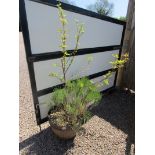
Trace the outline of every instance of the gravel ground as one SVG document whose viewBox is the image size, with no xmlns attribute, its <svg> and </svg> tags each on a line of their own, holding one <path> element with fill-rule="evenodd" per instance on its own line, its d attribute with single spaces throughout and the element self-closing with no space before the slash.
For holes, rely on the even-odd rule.
<svg viewBox="0 0 155 155">
<path fill-rule="evenodd" d="M 48 123 L 44 123 L 41 127 L 42 127 L 42 131 L 40 132 L 39 128 L 36 124 L 31 91 L 28 72 L 25 57 L 23 41 L 22 35 L 23 34 L 19 33 L 20 41 L 20 76 L 20 93 L 19 122 L 19 138 L 20 136 L 19 151 L 20 155 L 61 155 L 65 154 L 72 155 L 130 155 L 134 155 L 134 105 L 135 101 L 134 100 L 135 96 L 131 93 L 119 90 L 114 91 L 110 94 L 105 94 L 102 101 L 98 106 L 91 109 L 93 116 L 83 127 L 85 128 L 85 133 L 81 135 L 77 135 L 74 140 L 64 141 L 58 139 L 51 131 Z"/>
</svg>

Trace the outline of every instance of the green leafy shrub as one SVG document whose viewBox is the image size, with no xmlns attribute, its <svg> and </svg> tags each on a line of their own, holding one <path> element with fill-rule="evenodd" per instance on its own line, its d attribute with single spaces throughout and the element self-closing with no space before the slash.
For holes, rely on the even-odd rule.
<svg viewBox="0 0 155 155">
<path fill-rule="evenodd" d="M 118 54 L 113 54 L 113 56 L 116 60 L 112 62 L 109 62 L 113 65 L 112 66 L 113 69 L 103 76 L 103 79 L 97 83 L 93 83 L 92 81 L 85 77 L 82 78 L 77 80 L 68 80 L 66 77 L 66 73 L 67 75 L 69 69 L 73 63 L 74 61 L 75 56 L 78 51 L 79 41 L 84 32 L 84 28 L 83 25 L 76 21 L 77 27 L 77 31 L 75 37 L 76 41 L 75 42 L 75 47 L 72 53 L 67 52 L 67 44 L 66 46 L 67 39 L 67 35 L 68 37 L 66 26 L 68 22 L 65 15 L 60 3 L 56 6 L 58 7 L 59 15 L 59 19 L 62 27 L 59 30 L 61 43 L 59 47 L 60 47 L 63 54 L 60 65 L 57 64 L 53 64 L 54 67 L 61 67 L 62 71 L 62 75 L 53 72 L 49 74 L 51 77 L 56 78 L 62 82 L 60 83 L 64 83 L 65 87 L 61 89 L 59 88 L 55 89 L 51 96 L 49 103 L 51 110 L 50 116 L 52 123 L 60 127 L 66 127 L 68 126 L 74 129 L 74 130 L 78 130 L 81 126 L 83 124 L 91 117 L 91 113 L 88 109 L 89 105 L 95 105 L 100 102 L 101 96 L 98 87 L 102 87 L 106 85 L 109 85 L 109 80 L 112 75 L 112 73 L 116 71 L 116 69 L 122 68 L 124 65 L 128 60 L 128 54 L 124 54 L 120 60 Z M 87 62 L 88 60 L 88 66 L 93 60 L 93 57 L 89 56 Z M 71 79 L 79 78 L 78 74 L 80 74 L 80 72 L 76 74 L 74 78 Z M 84 68 L 84 72 L 87 71 L 88 67 Z"/>
<path fill-rule="evenodd" d="M 96 104 L 100 101 L 101 97 L 101 95 L 97 89 L 97 88 L 89 79 L 85 78 L 83 78 L 73 81 L 68 81 L 63 89 L 55 89 L 55 90 L 51 97 L 54 103 L 54 107 L 56 111 L 57 112 L 51 113 L 51 115 L 53 118 L 53 123 L 57 124 L 56 125 L 65 127 L 68 126 L 72 127 L 73 129 L 77 129 L 90 118 L 91 115 L 88 109 L 89 104 Z"/>
</svg>

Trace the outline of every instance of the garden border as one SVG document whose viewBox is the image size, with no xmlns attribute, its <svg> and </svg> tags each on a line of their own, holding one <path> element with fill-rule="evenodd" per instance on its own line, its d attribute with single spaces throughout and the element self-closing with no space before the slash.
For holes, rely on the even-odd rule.
<svg viewBox="0 0 155 155">
<path fill-rule="evenodd" d="M 63 87 L 63 84 L 57 85 L 56 86 L 37 91 L 36 83 L 35 79 L 33 62 L 46 60 L 60 58 L 62 55 L 60 51 L 44 53 L 45 54 L 32 54 L 31 49 L 31 44 L 30 40 L 29 33 L 27 18 L 25 7 L 25 3 L 24 0 L 19 0 L 19 5 L 21 24 L 22 30 L 25 48 L 28 67 L 31 85 L 32 92 L 33 96 L 34 105 L 36 117 L 37 125 L 39 125 L 47 121 L 47 118 L 41 119 L 38 97 L 52 92 L 56 87 Z M 94 12 L 89 11 L 78 7 L 63 3 L 62 2 L 62 6 L 64 10 L 66 10 L 88 16 L 100 19 L 106 21 L 121 25 L 123 25 L 123 30 L 122 34 L 121 43 L 120 45 L 107 46 L 103 47 L 87 48 L 83 49 L 79 49 L 77 55 L 80 55 L 93 53 L 104 52 L 119 49 L 119 59 L 120 59 L 122 48 L 124 37 L 125 32 L 126 22 L 122 21 L 109 17 L 100 15 Z M 48 0 L 43 0 L 45 1 L 39 0 L 29 0 L 32 1 L 51 6 L 56 7 L 56 6 L 58 2 L 55 0 L 52 1 Z M 108 70 L 104 71 L 87 76 L 90 79 L 101 76 L 105 74 L 112 69 Z M 107 89 L 102 91 L 102 93 L 103 93 L 114 88 L 115 88 L 117 78 L 118 70 L 116 70 L 115 78 L 113 86 Z M 73 50 L 69 50 L 70 54 Z"/>
</svg>

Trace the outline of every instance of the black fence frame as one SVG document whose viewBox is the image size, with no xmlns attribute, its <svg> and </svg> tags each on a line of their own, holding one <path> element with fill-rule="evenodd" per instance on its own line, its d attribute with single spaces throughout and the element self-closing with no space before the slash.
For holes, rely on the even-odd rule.
<svg viewBox="0 0 155 155">
<path fill-rule="evenodd" d="M 48 94 L 52 92 L 53 92 L 54 88 L 58 88 L 58 87 L 62 88 L 65 84 L 60 84 L 52 87 L 37 91 L 36 83 L 35 79 L 33 62 L 42 61 L 46 60 L 59 58 L 63 55 L 61 51 L 42 53 L 44 54 L 32 54 L 31 49 L 31 44 L 30 40 L 29 33 L 27 18 L 26 13 L 24 0 L 19 0 L 19 5 L 20 15 L 21 25 L 24 41 L 25 46 L 26 56 L 28 67 L 31 85 L 32 92 L 33 96 L 34 105 L 36 117 L 37 125 L 39 125 L 47 121 L 47 117 L 43 119 L 41 119 L 39 105 L 38 97 L 44 95 Z M 84 15 L 89 16 L 120 25 L 123 25 L 123 29 L 121 41 L 120 45 L 116 45 L 103 47 L 87 48 L 83 49 L 79 49 L 77 55 L 81 55 L 85 54 L 103 52 L 119 49 L 119 59 L 120 59 L 122 48 L 124 37 L 126 25 L 126 22 L 122 21 L 106 16 L 100 15 L 94 12 L 90 11 L 74 6 L 68 4 L 62 3 L 62 8 L 69 11 Z M 51 6 L 55 7 L 59 3 L 55 0 L 29 0 L 31 1 Z M 105 74 L 112 69 L 111 69 L 96 73 L 88 76 L 89 79 L 95 78 L 101 76 Z M 111 89 L 115 88 L 117 78 L 118 70 L 116 70 L 115 78 L 113 86 L 101 92 L 103 93 Z M 72 50 L 69 50 L 70 53 L 72 53 Z"/>
</svg>

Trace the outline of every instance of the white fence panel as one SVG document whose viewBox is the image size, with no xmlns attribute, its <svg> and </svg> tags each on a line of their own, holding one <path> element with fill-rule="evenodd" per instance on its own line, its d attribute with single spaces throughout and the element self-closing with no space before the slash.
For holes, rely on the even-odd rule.
<svg viewBox="0 0 155 155">
<path fill-rule="evenodd" d="M 61 28 L 61 27 L 58 15 L 58 9 L 47 5 L 41 4 L 27 0 L 26 1 L 26 7 L 28 23 L 30 35 L 30 37 L 32 52 L 34 54 L 50 52 L 59 51 L 60 38 L 58 33 L 58 29 Z M 68 11 L 64 11 L 67 16 L 68 22 L 67 30 L 68 28 L 69 35 L 67 45 L 68 43 L 68 49 L 73 49 L 75 46 L 75 39 L 76 27 L 75 20 L 73 19 L 78 19 L 79 21 L 84 23 L 85 31 L 84 35 L 81 37 L 80 44 L 80 48 L 90 48 L 107 46 L 116 45 L 120 45 L 121 41 L 121 37 L 123 29 L 123 25 L 121 25 L 102 20 L 83 15 L 76 13 Z"/>
<path fill-rule="evenodd" d="M 60 64 L 60 58 L 61 54 L 59 46 L 60 44 L 60 35 L 57 30 L 61 28 L 61 26 L 58 15 L 58 10 L 56 6 L 55 7 L 56 1 L 54 0 L 20 0 L 20 16 L 22 29 L 26 51 L 27 60 L 29 71 L 32 90 L 37 121 L 37 124 L 41 124 L 47 120 L 47 115 L 49 108 L 47 103 L 49 99 L 50 94 L 57 85 L 61 84 L 60 81 L 55 78 L 52 78 L 48 75 L 52 72 L 58 73 L 62 75 L 62 68 L 54 67 L 53 64 Z M 109 17 L 105 17 L 86 10 L 68 5 L 66 5 L 65 12 L 67 16 L 68 22 L 67 27 L 69 36 L 67 42 L 68 46 L 68 50 L 73 50 L 75 46 L 76 23 L 75 19 L 79 20 L 80 23 L 84 23 L 85 32 L 81 38 L 79 47 L 80 51 L 79 56 L 78 53 L 75 57 L 74 63 L 68 71 L 67 75 L 67 79 L 76 79 L 75 74 L 78 73 L 78 77 L 89 76 L 93 77 L 92 81 L 99 81 L 104 78 L 102 74 L 113 68 L 109 62 L 115 59 L 111 54 L 120 54 L 125 27 L 125 23 Z M 107 90 L 107 89 L 115 86 L 116 71 L 110 79 L 110 85 L 101 88 L 100 91 Z M 93 56 L 93 61 L 89 65 L 87 60 L 88 56 Z"/>
<path fill-rule="evenodd" d="M 114 60 L 114 57 L 112 57 L 112 54 L 117 54 L 120 52 L 117 50 L 113 50 L 115 51 L 111 51 L 98 53 L 91 54 L 92 58 L 93 56 L 93 61 L 88 65 L 87 57 L 90 55 L 84 55 L 76 56 L 74 62 L 74 63 L 68 71 L 67 78 L 68 79 L 72 79 L 72 76 L 77 74 L 78 73 L 79 73 L 79 77 L 87 76 L 92 74 L 100 72 L 106 70 L 111 69 L 112 66 L 111 65 L 109 62 Z M 36 80 L 37 90 L 41 90 L 50 87 L 60 84 L 60 82 L 59 80 L 55 78 L 50 78 L 52 77 L 48 76 L 51 72 L 55 72 L 60 74 L 61 75 L 62 75 L 62 71 L 61 68 L 52 66 L 53 63 L 59 64 L 61 67 L 60 60 L 61 59 L 53 59 L 51 60 L 42 61 L 36 62 L 34 64 L 35 78 Z M 88 71 L 83 69 L 87 68 L 88 68 L 89 67 Z M 80 72 L 83 70 L 85 71 L 84 72 Z"/>
</svg>

